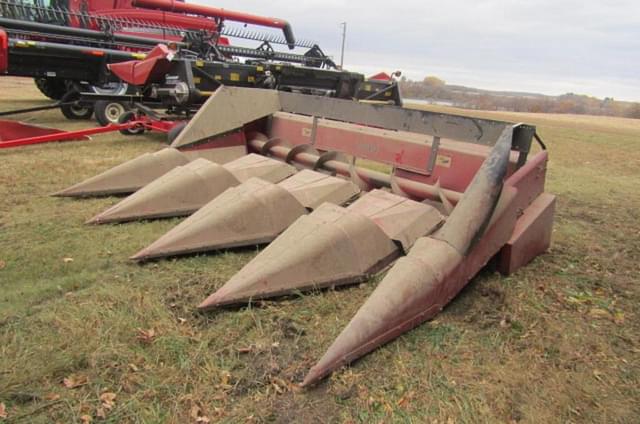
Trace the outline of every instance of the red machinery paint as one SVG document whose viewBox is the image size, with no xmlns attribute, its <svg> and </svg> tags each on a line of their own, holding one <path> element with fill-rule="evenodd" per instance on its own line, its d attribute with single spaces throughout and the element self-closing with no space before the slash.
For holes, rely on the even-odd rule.
<svg viewBox="0 0 640 424">
<path fill-rule="evenodd" d="M 8 69 L 8 38 L 7 34 L 4 30 L 0 29 L 0 73 L 5 73 Z"/>
</svg>

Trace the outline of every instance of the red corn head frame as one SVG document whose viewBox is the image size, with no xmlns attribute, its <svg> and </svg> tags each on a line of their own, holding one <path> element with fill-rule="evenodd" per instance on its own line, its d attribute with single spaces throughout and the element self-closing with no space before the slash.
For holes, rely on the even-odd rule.
<svg viewBox="0 0 640 424">
<path fill-rule="evenodd" d="M 556 197 L 544 192 L 547 151 L 530 154 L 536 128 L 519 124 L 267 90 L 222 87 L 213 94 L 168 149 L 173 162 L 159 167 L 157 158 L 143 156 L 135 160 L 152 171 L 125 164 L 106 172 L 115 183 L 109 190 L 136 190 L 172 169 L 198 158 L 226 157 L 213 162 L 224 163 L 250 151 L 306 170 L 277 183 L 253 177 L 225 191 L 133 258 L 137 260 L 274 241 L 200 306 L 202 310 L 305 290 L 360 282 L 391 265 L 387 275 L 304 380 L 303 386 L 312 385 L 336 369 L 359 358 L 437 314 L 493 257 L 499 271 L 509 275 L 549 248 Z M 76 195 L 107 192 L 103 177 L 68 190 Z M 392 168 L 391 175 L 360 166 L 362 159 Z M 344 184 L 316 185 L 321 171 Z M 182 189 L 197 192 L 201 183 L 194 179 Z M 343 207 L 360 189 L 363 197 Z M 131 183 L 121 176 L 128 172 L 133 176 Z"/>
</svg>

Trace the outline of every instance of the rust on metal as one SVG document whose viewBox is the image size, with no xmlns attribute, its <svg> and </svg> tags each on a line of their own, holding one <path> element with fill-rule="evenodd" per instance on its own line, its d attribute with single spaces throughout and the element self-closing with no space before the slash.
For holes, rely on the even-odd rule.
<svg viewBox="0 0 640 424">
<path fill-rule="evenodd" d="M 301 216 L 321 202 L 333 202 L 340 204 L 347 202 L 358 194 L 357 188 L 348 181 L 309 170 L 304 170 L 278 184 L 274 184 L 255 177 L 238 186 L 231 188 L 207 204 L 155 242 L 132 257 L 135 261 L 235 247 L 267 243 L 271 241 Z"/>
</svg>

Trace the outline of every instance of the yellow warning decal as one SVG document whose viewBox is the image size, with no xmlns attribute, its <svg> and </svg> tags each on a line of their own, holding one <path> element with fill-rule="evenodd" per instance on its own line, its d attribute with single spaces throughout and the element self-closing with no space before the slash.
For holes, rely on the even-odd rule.
<svg viewBox="0 0 640 424">
<path fill-rule="evenodd" d="M 193 77 L 193 82 L 196 84 L 200 84 L 201 82 L 201 78 L 199 77 Z"/>
<path fill-rule="evenodd" d="M 230 76 L 230 80 L 233 81 L 240 81 L 240 74 L 238 73 L 231 73 Z"/>
<path fill-rule="evenodd" d="M 146 54 L 142 53 L 131 53 L 131 55 L 133 58 L 141 60 L 146 58 Z"/>
<path fill-rule="evenodd" d="M 364 86 L 364 90 L 367 91 L 371 91 L 372 88 L 370 84 L 365 84 Z"/>
<path fill-rule="evenodd" d="M 452 164 L 452 159 L 450 156 L 438 155 L 436 158 L 436 165 L 441 167 L 450 168 Z"/>
<path fill-rule="evenodd" d="M 201 60 L 196 60 L 195 65 L 200 68 L 204 66 L 204 62 Z"/>
<path fill-rule="evenodd" d="M 218 81 L 222 80 L 222 76 L 220 75 L 216 75 L 215 74 L 214 79 Z"/>
<path fill-rule="evenodd" d="M 253 82 L 251 83 L 255 82 L 255 77 L 251 76 L 248 77 L 248 82 Z"/>
<path fill-rule="evenodd" d="M 256 68 L 258 72 L 263 72 L 264 70 L 263 66 L 257 66 L 257 68 Z"/>
</svg>

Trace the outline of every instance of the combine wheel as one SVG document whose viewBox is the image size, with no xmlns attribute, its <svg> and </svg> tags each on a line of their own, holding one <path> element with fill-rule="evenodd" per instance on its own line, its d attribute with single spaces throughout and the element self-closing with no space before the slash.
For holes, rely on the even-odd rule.
<svg viewBox="0 0 640 424">
<path fill-rule="evenodd" d="M 144 133 L 145 128 L 141 126 L 137 126 L 128 129 L 120 130 L 120 133 L 127 136 L 138 135 Z M 134 111 L 128 111 L 119 116 L 118 123 L 123 124 L 133 120 L 136 118 Z"/>
<path fill-rule="evenodd" d="M 35 84 L 41 93 L 47 97 L 54 100 L 60 100 L 64 96 L 67 91 L 67 85 L 65 80 L 57 78 L 46 77 L 44 78 L 34 78 Z"/>
<path fill-rule="evenodd" d="M 128 111 L 128 107 L 123 103 L 114 101 L 100 100 L 101 101 L 96 101 L 94 106 L 96 119 L 100 125 L 105 126 L 109 124 L 114 124 L 119 122 L 119 118 L 126 112 Z"/>
<path fill-rule="evenodd" d="M 185 127 L 187 124 L 187 122 L 181 122 L 179 123 L 178 123 L 167 132 L 167 140 L 168 144 L 172 144 L 173 142 L 178 136 Z"/>
<path fill-rule="evenodd" d="M 64 95 L 60 101 L 63 103 L 67 103 L 74 102 L 74 103 L 60 106 L 61 111 L 66 118 L 71 120 L 75 120 L 90 119 L 93 114 L 94 110 L 93 106 L 84 106 L 77 103 L 78 98 L 79 100 L 80 93 L 76 90 L 71 90 Z"/>
</svg>

